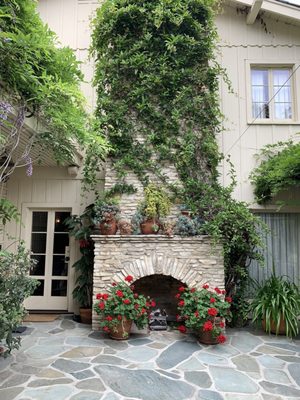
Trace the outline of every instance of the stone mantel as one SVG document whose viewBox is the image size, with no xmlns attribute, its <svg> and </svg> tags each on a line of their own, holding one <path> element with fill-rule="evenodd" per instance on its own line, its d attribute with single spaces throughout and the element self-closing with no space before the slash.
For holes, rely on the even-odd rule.
<svg viewBox="0 0 300 400">
<path fill-rule="evenodd" d="M 163 235 L 114 235 L 110 236 L 98 235 L 92 235 L 95 245 L 94 276 L 94 300 L 97 293 L 103 292 L 113 282 L 121 281 L 128 275 L 132 275 L 136 280 L 153 275 L 161 275 L 170 276 L 190 287 L 201 288 L 203 284 L 208 283 L 214 287 L 224 288 L 224 267 L 222 249 L 221 245 L 212 245 L 212 239 L 208 236 L 181 237 L 177 236 L 170 237 Z M 97 330 L 97 323 L 94 315 L 93 328 Z"/>
</svg>

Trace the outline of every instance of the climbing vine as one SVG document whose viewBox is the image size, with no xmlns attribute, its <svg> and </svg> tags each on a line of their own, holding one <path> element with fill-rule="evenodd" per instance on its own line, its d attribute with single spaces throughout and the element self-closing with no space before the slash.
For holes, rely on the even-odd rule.
<svg viewBox="0 0 300 400">
<path fill-rule="evenodd" d="M 215 59 L 217 36 L 214 21 L 217 4 L 215 0 L 106 0 L 98 10 L 94 23 L 93 42 L 93 54 L 96 59 L 96 73 L 95 77 L 98 93 L 97 115 L 100 132 L 106 135 L 114 150 L 112 154 L 113 165 L 119 175 L 120 181 L 126 179 L 126 171 L 133 170 L 145 186 L 149 181 L 149 175 L 154 173 L 163 183 L 174 191 L 174 195 L 198 216 L 206 221 L 203 229 L 215 239 L 223 241 L 227 276 L 226 288 L 231 293 L 246 275 L 245 267 L 249 259 L 260 258 L 257 248 L 261 243 L 254 227 L 258 222 L 244 203 L 236 201 L 231 197 L 233 185 L 224 189 L 219 183 L 218 167 L 223 155 L 219 152 L 216 136 L 222 129 L 222 117 L 219 106 L 218 89 L 219 78 L 224 72 Z M 175 166 L 180 180 L 179 185 L 172 185 L 162 173 L 162 165 L 167 162 Z"/>
<path fill-rule="evenodd" d="M 299 186 L 300 172 L 300 143 L 294 143 L 291 141 L 286 142 L 280 142 L 273 145 L 265 146 L 262 150 L 260 156 L 262 160 L 259 166 L 253 170 L 251 177 L 251 181 L 254 186 L 254 192 L 258 204 L 263 204 L 269 201 L 281 191 L 294 186 Z"/>
</svg>

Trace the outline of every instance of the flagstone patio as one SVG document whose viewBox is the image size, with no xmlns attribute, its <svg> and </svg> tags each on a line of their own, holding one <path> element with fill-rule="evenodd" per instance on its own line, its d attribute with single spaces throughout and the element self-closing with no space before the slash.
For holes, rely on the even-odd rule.
<svg viewBox="0 0 300 400">
<path fill-rule="evenodd" d="M 164 332 L 152 332 L 148 335 L 135 334 L 127 341 L 113 341 L 101 333 L 91 331 L 90 327 L 73 321 L 69 316 L 47 323 L 26 323 L 27 329 L 22 335 L 22 347 L 6 360 L 0 358 L 0 400 L 22 400 L 99 400 L 137 399 L 148 400 L 183 400 L 188 399 L 203 400 L 294 400 L 300 398 L 300 340 L 290 340 L 284 337 L 269 336 L 260 331 L 227 329 L 228 343 L 224 345 L 210 346 L 200 345 L 192 335 L 183 335 L 176 331 Z"/>
</svg>

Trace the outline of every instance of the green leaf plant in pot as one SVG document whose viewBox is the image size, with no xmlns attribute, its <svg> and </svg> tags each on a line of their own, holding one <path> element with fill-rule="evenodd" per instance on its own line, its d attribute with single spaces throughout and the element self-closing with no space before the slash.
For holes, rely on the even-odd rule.
<svg viewBox="0 0 300 400">
<path fill-rule="evenodd" d="M 94 251 L 94 244 L 90 237 L 94 227 L 93 223 L 94 211 L 93 205 L 87 207 L 82 216 L 71 216 L 66 222 L 69 231 L 69 235 L 74 237 L 78 241 L 81 255 L 80 259 L 73 264 L 73 268 L 75 268 L 77 279 L 76 277 L 75 287 L 73 291 L 73 298 L 79 303 L 80 309 L 80 319 L 82 323 L 91 324 L 92 320 L 92 304 L 93 282 Z"/>
<path fill-rule="evenodd" d="M 118 229 L 118 224 L 117 222 L 120 210 L 117 199 L 113 198 L 111 199 L 106 198 L 102 199 L 97 199 L 94 206 L 95 216 L 95 223 L 97 224 L 101 234 L 104 235 L 115 235 Z"/>
<path fill-rule="evenodd" d="M 161 227 L 161 223 L 160 218 L 166 217 L 169 214 L 171 206 L 171 202 L 169 197 L 165 190 L 161 187 L 154 183 L 149 183 L 144 189 L 144 194 L 145 198 L 138 210 L 143 217 L 143 219 L 140 225 L 141 233 L 144 234 L 157 234 Z"/>
<path fill-rule="evenodd" d="M 299 330 L 298 318 L 300 314 L 300 295 L 299 288 L 285 277 L 281 276 L 276 276 L 273 268 L 273 273 L 266 281 L 261 284 L 257 284 L 256 292 L 250 306 L 252 313 L 252 318 L 253 322 L 262 322 L 263 329 L 268 333 L 283 334 L 289 337 L 295 336 L 298 334 Z"/>
</svg>

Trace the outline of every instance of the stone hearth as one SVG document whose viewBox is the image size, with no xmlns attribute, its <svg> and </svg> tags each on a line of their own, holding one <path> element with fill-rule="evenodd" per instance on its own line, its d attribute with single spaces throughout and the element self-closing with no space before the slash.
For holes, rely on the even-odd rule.
<svg viewBox="0 0 300 400">
<path fill-rule="evenodd" d="M 171 277 L 190 287 L 201 288 L 204 283 L 208 283 L 214 287 L 224 288 L 224 271 L 222 251 L 221 246 L 212 245 L 211 239 L 207 236 L 185 237 L 174 236 L 170 237 L 159 235 L 140 235 L 122 236 L 118 235 L 110 236 L 94 235 L 92 237 L 95 243 L 94 284 L 94 300 L 97 293 L 104 292 L 111 282 L 123 280 L 125 276 L 132 275 L 135 281 L 145 277 L 156 275 Z M 93 329 L 98 330 L 96 314 L 93 318 Z"/>
</svg>

